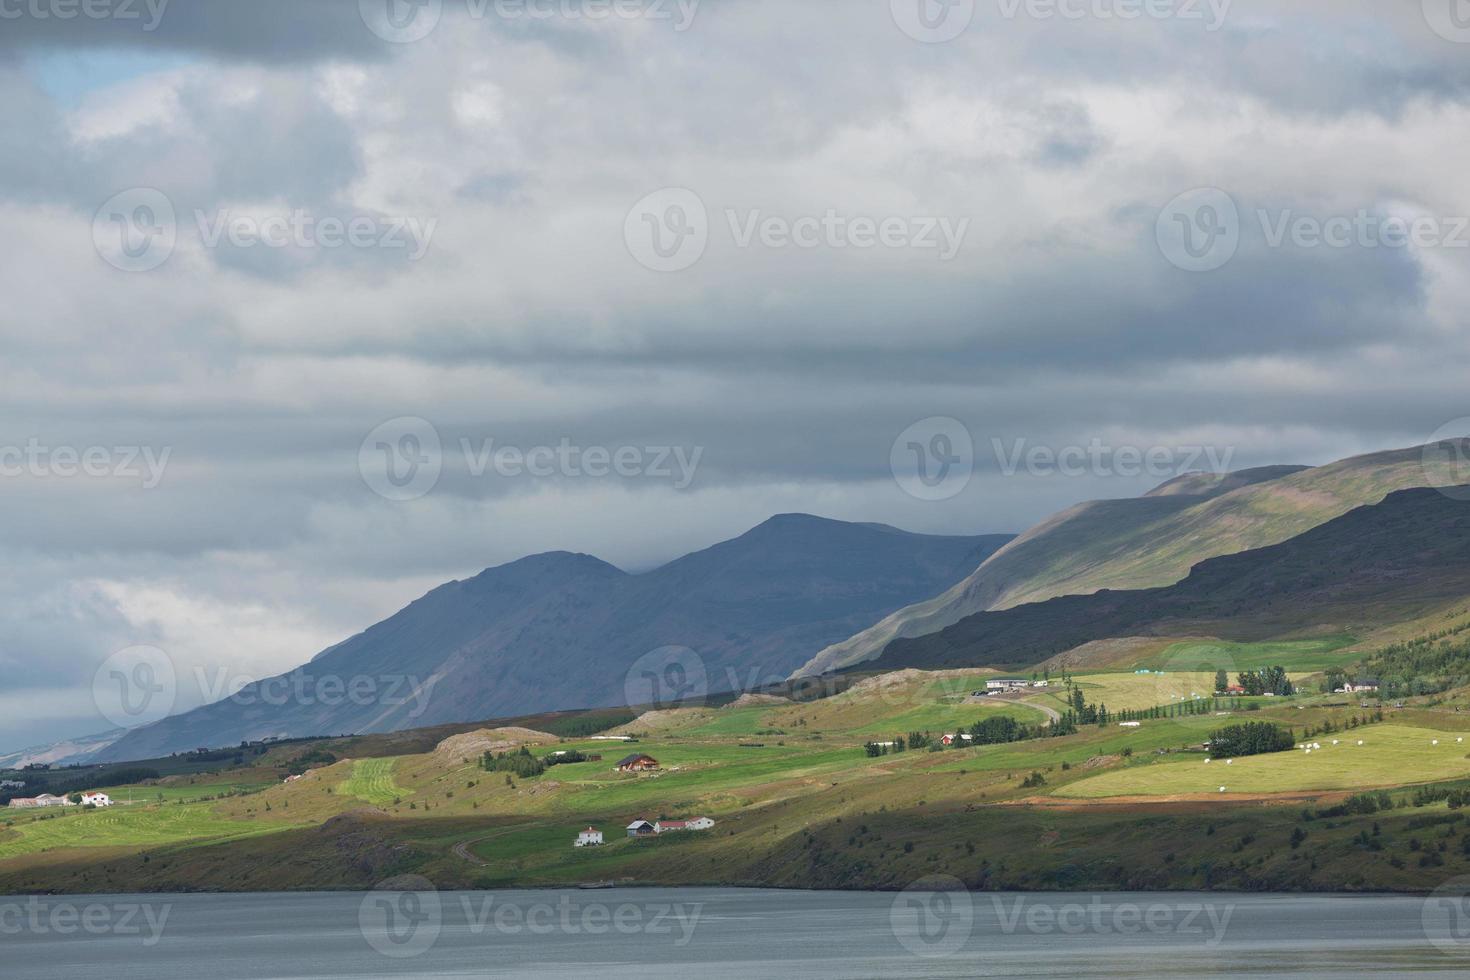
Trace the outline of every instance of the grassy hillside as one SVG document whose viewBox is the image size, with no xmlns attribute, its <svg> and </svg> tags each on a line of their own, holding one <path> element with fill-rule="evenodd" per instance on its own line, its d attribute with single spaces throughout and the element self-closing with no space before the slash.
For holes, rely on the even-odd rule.
<svg viewBox="0 0 1470 980">
<path fill-rule="evenodd" d="M 1428 488 L 1395 492 L 1379 504 L 1359 507 L 1281 544 L 1204 561 L 1179 583 L 1165 588 L 1061 597 L 1044 602 L 973 615 L 933 635 L 895 640 L 875 663 L 881 668 L 950 668 L 1032 663 L 1101 639 L 1138 636 L 1213 637 L 1237 641 L 1352 636 L 1462 608 L 1470 594 L 1470 504 Z"/>
<path fill-rule="evenodd" d="M 1197 713 L 1214 677 L 1206 670 L 1137 673 L 1130 667 L 1073 676 L 1086 699 L 1116 709 L 1161 706 L 1160 715 L 1135 727 L 1085 725 L 1073 735 L 994 745 L 868 756 L 862 744 L 1004 716 L 1036 725 L 1065 707 L 1061 686 L 1027 689 L 1014 697 L 975 698 L 990 673 L 903 671 L 868 678 L 829 698 L 674 711 L 633 722 L 628 731 L 659 719 L 631 745 L 579 737 L 532 748 L 540 756 L 555 748 L 603 755 L 525 778 L 484 771 L 457 751 L 438 751 L 403 732 L 396 753 L 349 755 L 388 748 L 382 738 L 325 740 L 281 747 L 215 774 L 188 774 L 111 791 L 132 804 L 111 809 L 5 813 L 0 835 L 0 892 L 367 887 L 400 872 L 423 873 L 443 888 L 572 883 L 588 880 L 889 888 L 939 868 L 977 887 L 1432 888 L 1443 874 L 1470 871 L 1457 841 L 1440 853 L 1438 833 L 1462 819 L 1441 800 L 1411 806 L 1415 785 L 1470 779 L 1470 715 L 1453 694 L 1388 708 L 1381 724 L 1354 699 L 1307 693 L 1291 698 L 1231 699 Z M 1265 719 L 1302 731 L 1350 730 L 1314 739 L 1364 739 L 1364 746 L 1205 764 L 1197 746 L 1220 724 Z M 1305 822 L 1303 809 L 1332 810 L 1356 787 L 1393 786 L 1398 806 L 1388 812 Z M 628 840 L 620 831 L 634 817 L 713 817 L 713 830 L 650 840 Z M 1294 670 L 1332 653 L 1324 646 L 1233 649 L 1240 659 L 1299 654 Z M 661 770 L 639 775 L 615 772 L 612 761 L 633 748 L 659 759 Z M 572 836 L 588 823 L 605 831 L 607 847 L 574 850 Z M 295 757 L 319 760 L 300 780 L 281 782 Z M 1419 868 L 1427 840 L 1442 864 Z M 1360 835 L 1376 825 L 1378 850 L 1368 850 Z M 1307 844 L 1288 842 L 1305 825 Z"/>
<path fill-rule="evenodd" d="M 800 670 L 814 674 L 877 658 L 892 640 L 935 633 L 975 613 L 1103 590 L 1133 590 L 1165 586 L 1181 580 L 1194 565 L 1206 559 L 1277 544 L 1399 489 L 1455 484 L 1454 455 L 1414 448 L 1360 456 L 1315 468 L 1273 467 L 1245 471 L 1220 481 L 1195 475 L 1169 482 L 1143 498 L 1086 503 L 1066 510 L 1025 533 L 985 561 L 971 576 L 935 598 L 899 610 L 868 629 L 822 651 Z"/>
</svg>

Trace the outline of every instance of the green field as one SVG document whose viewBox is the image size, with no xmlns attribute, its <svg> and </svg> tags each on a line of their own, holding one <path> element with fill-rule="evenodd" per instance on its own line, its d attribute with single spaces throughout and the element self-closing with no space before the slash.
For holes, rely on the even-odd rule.
<svg viewBox="0 0 1470 980">
<path fill-rule="evenodd" d="M 18 820 L 12 829 L 14 836 L 0 837 L 0 860 L 14 856 L 63 848 L 84 848 L 151 845 L 247 836 L 277 831 L 280 827 L 270 824 L 253 824 L 217 816 L 204 804 L 166 804 L 143 806 L 118 806 L 96 810 L 71 809 L 50 811 L 47 815 Z"/>
<path fill-rule="evenodd" d="M 405 790 L 394 783 L 394 770 L 398 760 L 393 757 L 354 760 L 349 778 L 338 784 L 337 791 L 344 795 L 356 798 L 375 805 L 388 805 L 403 797 L 410 795 L 410 791 Z"/>
<path fill-rule="evenodd" d="M 110 790 L 114 799 L 139 801 L 102 811 L 16 812 L 0 830 L 0 890 L 369 887 L 391 875 L 413 871 L 447 887 L 506 887 L 617 878 L 649 883 L 719 883 L 889 888 L 940 867 L 963 878 L 1033 887 L 1157 885 L 1159 839 L 1208 867 L 1229 867 L 1238 842 L 1204 839 L 1197 814 L 1254 811 L 1267 794 L 1329 792 L 1470 778 L 1470 713 L 1455 714 L 1454 704 L 1424 698 L 1374 724 L 1357 703 L 1314 696 L 1225 700 L 1208 714 L 1147 719 L 1137 727 L 1082 725 L 1073 735 L 868 757 L 864 742 L 925 730 L 938 734 L 1001 714 L 1040 724 L 1042 705 L 1065 710 L 1063 686 L 1027 690 L 1024 701 L 968 698 L 991 674 L 965 672 L 952 677 L 908 671 L 816 701 L 699 710 L 648 719 L 648 730 L 631 745 L 577 738 L 531 748 L 539 756 L 558 748 L 602 755 L 526 777 L 482 770 L 474 761 L 418 740 L 406 755 L 348 755 L 349 742 L 319 742 L 340 760 L 282 783 L 286 754 L 271 763 Z M 1213 671 L 1095 671 L 1074 677 L 1087 699 L 1118 710 L 1166 706 L 1213 691 Z M 1299 731 L 1357 725 L 1309 756 L 1299 751 L 1206 764 L 1197 747 L 1218 727 L 1247 720 L 1271 721 Z M 651 840 L 628 840 L 621 831 L 631 819 L 698 816 L 715 819 L 714 830 Z M 1104 834 L 1127 871 L 1092 865 L 1070 878 L 1046 877 L 1084 851 L 1096 862 L 1107 856 L 1086 833 Z M 659 761 L 656 773 L 617 773 L 615 759 L 635 750 Z M 1372 881 L 1389 888 L 1406 884 L 1387 853 L 1374 859 Z M 1170 880 L 1193 888 L 1211 884 L 1213 872 L 1169 867 Z M 573 849 L 575 832 L 590 824 L 605 832 L 606 847 Z M 1152 798 L 1128 805 L 1127 819 L 1087 803 L 1121 796 Z M 1310 867 L 1358 868 L 1351 854 L 1313 854 Z M 1271 861 L 1272 872 L 1304 881 L 1288 853 Z M 1290 817 L 1264 816 L 1283 851 Z M 1190 814 L 1161 815 L 1150 807 L 1194 806 Z M 1001 847 L 987 835 L 1028 834 Z M 1255 652 L 1273 660 L 1284 652 L 1279 647 Z M 170 860 L 179 847 L 190 848 L 188 860 Z M 1257 871 L 1231 870 L 1242 883 Z"/>
<path fill-rule="evenodd" d="M 1171 644 L 1162 651 L 1139 661 L 1134 667 L 1170 671 L 1226 668 L 1233 682 L 1237 672 L 1278 665 L 1294 672 L 1316 672 L 1335 666 L 1346 667 L 1362 657 L 1361 652 L 1342 652 L 1357 642 L 1353 636 L 1340 635 L 1306 640 L 1248 643 L 1221 641 L 1190 641 Z"/>
<path fill-rule="evenodd" d="M 1392 725 L 1376 725 L 1312 739 L 1323 747 L 1309 753 L 1298 750 L 1233 759 L 1228 766 L 1223 759 L 1205 763 L 1203 753 L 1138 764 L 1088 778 L 1057 789 L 1056 795 L 1065 797 L 1158 796 L 1217 793 L 1223 785 L 1226 793 L 1274 793 L 1305 790 L 1352 790 L 1427 782 L 1470 775 L 1470 743 L 1464 734 Z"/>
</svg>

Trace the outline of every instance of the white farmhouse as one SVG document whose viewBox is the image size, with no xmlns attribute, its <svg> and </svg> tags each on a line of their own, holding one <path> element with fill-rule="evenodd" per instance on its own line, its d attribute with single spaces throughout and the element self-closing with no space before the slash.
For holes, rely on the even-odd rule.
<svg viewBox="0 0 1470 980">
<path fill-rule="evenodd" d="M 575 847 L 599 846 L 604 844 L 604 838 L 602 832 L 591 827 L 589 827 L 580 832 L 574 844 Z"/>
<path fill-rule="evenodd" d="M 105 807 L 109 807 L 113 804 L 107 794 L 98 792 L 92 792 L 81 794 L 81 802 L 83 806 Z"/>
</svg>

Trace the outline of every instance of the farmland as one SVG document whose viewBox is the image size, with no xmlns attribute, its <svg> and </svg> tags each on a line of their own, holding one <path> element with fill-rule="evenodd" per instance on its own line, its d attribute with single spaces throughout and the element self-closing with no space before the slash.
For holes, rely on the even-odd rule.
<svg viewBox="0 0 1470 980">
<path fill-rule="evenodd" d="M 1234 759 L 1227 767 L 1221 759 L 1205 764 L 1203 755 L 1153 762 L 1084 779 L 1056 791 L 1058 796 L 1090 798 L 1218 793 L 1223 784 L 1227 793 L 1262 794 L 1306 790 L 1353 790 L 1421 783 L 1450 778 L 1470 777 L 1470 745 L 1464 734 L 1392 725 L 1378 725 L 1313 739 L 1321 748 L 1308 752 L 1298 750 Z"/>
<path fill-rule="evenodd" d="M 206 841 L 268 833 L 278 829 L 269 825 L 254 825 L 216 815 L 209 806 L 201 804 L 162 804 L 93 810 L 73 809 L 44 811 L 31 817 L 16 820 L 10 834 L 0 837 L 0 861 L 18 855 L 73 848 L 143 847 L 160 844 Z"/>
<path fill-rule="evenodd" d="M 1470 780 L 1470 716 L 1427 701 L 1388 711 L 1380 723 L 1352 700 L 1319 695 L 1309 682 L 1299 696 L 1194 702 L 1213 691 L 1213 671 L 1079 672 L 1072 680 L 1088 702 L 1160 711 L 1137 726 L 1081 725 L 1075 734 L 1000 744 L 868 756 L 864 742 L 926 730 L 935 735 L 999 715 L 1040 726 L 1044 707 L 1066 710 L 1066 690 L 1059 681 L 1006 698 L 973 697 L 991 672 L 903 672 L 859 681 L 838 695 L 800 703 L 777 700 L 660 712 L 624 724 L 633 744 L 541 735 L 531 752 L 578 751 L 601 758 L 553 766 L 530 777 L 481 770 L 477 752 L 436 751 L 434 739 L 401 738 L 397 754 L 349 755 L 373 743 L 362 739 L 324 740 L 278 750 L 243 767 L 116 788 L 113 798 L 137 801 L 107 810 L 18 814 L 0 832 L 0 888 L 242 888 L 291 888 L 326 882 L 365 888 L 389 873 L 411 870 L 452 886 L 570 883 L 594 878 L 882 888 L 937 861 L 952 874 L 1017 885 L 1073 887 L 1050 876 L 1063 853 L 1048 853 L 1044 842 L 1089 828 L 1132 857 L 1140 884 L 1210 885 L 1196 873 L 1164 874 L 1148 846 L 1160 836 L 1220 867 L 1219 841 L 1194 842 L 1192 801 L 1207 797 L 1216 821 L 1285 793 L 1306 802 L 1369 787 Z M 1294 730 L 1334 731 L 1314 738 L 1324 749 L 1205 763 L 1199 745 L 1215 727 L 1244 720 L 1269 720 Z M 714 830 L 653 840 L 629 840 L 620 831 L 631 819 L 714 818 Z M 614 759 L 630 750 L 653 755 L 660 769 L 640 775 L 615 771 Z M 604 848 L 572 849 L 571 836 L 590 823 L 608 835 Z M 1382 887 L 1405 886 L 1387 857 L 1366 866 Z M 1025 833 L 999 864 L 985 834 Z M 301 779 L 283 783 L 295 754 L 317 760 Z M 1243 811 L 1242 822 L 1291 830 L 1276 815 Z M 1284 856 L 1268 872 L 1304 882 L 1303 871 Z M 1237 883 L 1267 871 L 1232 871 Z M 1303 657 L 1333 655 L 1313 646 Z"/>
<path fill-rule="evenodd" d="M 377 805 L 390 805 L 408 793 L 394 783 L 393 772 L 398 759 L 392 757 L 357 760 L 353 762 L 349 777 L 338 786 L 339 793 Z"/>
</svg>

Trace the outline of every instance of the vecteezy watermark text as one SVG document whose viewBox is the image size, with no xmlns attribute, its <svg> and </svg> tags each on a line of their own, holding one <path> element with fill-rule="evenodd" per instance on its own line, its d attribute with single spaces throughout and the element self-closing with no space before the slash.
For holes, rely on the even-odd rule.
<svg viewBox="0 0 1470 980">
<path fill-rule="evenodd" d="M 483 20 L 492 16 L 505 21 L 634 21 L 669 22 L 674 32 L 683 33 L 693 25 L 701 0 L 463 0 L 465 15 L 472 20 Z M 359 0 L 359 11 L 362 21 L 373 34 L 390 43 L 412 43 L 426 38 L 438 27 L 446 8 L 446 0 Z"/>
<path fill-rule="evenodd" d="M 1248 238 L 1269 249 L 1401 250 L 1470 250 L 1470 216 L 1388 213 L 1361 207 L 1348 214 L 1305 214 L 1292 208 L 1255 208 L 1249 214 L 1253 221 L 1244 218 L 1233 196 L 1220 188 L 1202 187 L 1178 195 L 1162 208 L 1155 225 L 1158 249 L 1171 264 L 1190 272 L 1210 272 L 1228 265 Z"/>
<path fill-rule="evenodd" d="M 171 903 L 93 901 L 80 903 L 33 896 L 23 902 L 0 899 L 0 935 L 67 936 L 138 936 L 145 947 L 155 946 L 161 939 L 172 908 Z"/>
<path fill-rule="evenodd" d="M 243 706 L 265 705 L 274 707 L 299 706 L 413 707 L 405 716 L 410 719 L 419 718 L 428 708 L 435 688 L 441 678 L 436 676 L 425 679 L 405 674 L 361 674 L 348 676 L 332 673 L 318 673 L 306 669 L 257 681 L 251 678 L 231 674 L 221 667 L 211 672 L 196 667 L 196 678 L 208 704 L 226 699 Z"/>
<path fill-rule="evenodd" d="M 439 219 L 371 214 L 325 214 L 302 208 L 221 208 L 212 211 L 197 208 L 191 213 L 199 244 L 205 249 L 263 249 L 332 252 L 343 249 L 382 250 L 402 255 L 409 262 L 417 262 L 428 253 Z M 182 226 L 173 201 L 157 188 L 136 187 L 111 196 L 93 215 L 92 236 L 97 253 L 113 267 L 130 272 L 147 272 L 166 263 L 177 247 Z"/>
<path fill-rule="evenodd" d="M 138 480 L 144 489 L 154 489 L 163 481 L 173 447 L 131 446 L 55 446 L 44 444 L 37 438 L 31 437 L 22 445 L 0 445 L 0 478 L 35 477 L 117 479 Z"/>
<path fill-rule="evenodd" d="M 1100 476 L 1167 478 L 1198 470 L 1214 473 L 1227 473 L 1235 454 L 1235 447 L 1193 446 L 1150 446 L 1111 445 L 1098 438 L 1091 439 L 1087 444 L 1056 447 L 1029 444 L 1025 438 L 1011 439 L 1009 447 L 1001 438 L 992 438 L 991 443 L 1001 473 L 1008 477 L 1023 471 L 1032 476 L 1060 475 L 1067 477 Z"/>
<path fill-rule="evenodd" d="M 845 213 L 833 208 L 809 214 L 772 214 L 761 208 L 724 208 L 722 213 L 731 244 L 738 249 L 863 251 L 881 249 L 932 252 L 941 263 L 953 260 L 962 248 L 971 224 L 971 218 L 934 215 L 878 215 Z M 624 219 L 624 240 L 630 254 L 640 264 L 655 272 L 676 272 L 690 268 L 704 256 L 712 233 L 709 212 L 701 196 L 686 188 L 669 187 L 647 194 L 632 207 Z"/>
<path fill-rule="evenodd" d="M 493 475 L 505 479 L 612 478 L 666 481 L 677 491 L 691 487 L 705 450 L 700 446 L 648 445 L 582 445 L 565 436 L 556 443 L 525 447 L 498 443 L 495 438 L 460 437 L 457 446 L 462 471 L 473 480 Z M 369 488 L 389 500 L 403 501 L 417 499 L 432 491 L 439 481 L 449 456 L 436 427 L 424 418 L 402 417 L 386 421 L 369 433 L 358 450 L 359 473 Z"/>
<path fill-rule="evenodd" d="M 1109 21 L 1165 20 L 1203 23 L 1205 31 L 1214 32 L 1223 28 L 1233 0 L 993 0 L 996 13 L 1006 21 L 1026 18 L 1038 21 L 1079 21 L 1086 20 Z M 890 0 L 890 11 L 894 22 L 902 32 L 917 41 L 934 44 L 952 41 L 968 30 L 982 4 L 974 0 Z"/>
<path fill-rule="evenodd" d="M 604 936 L 613 934 L 671 938 L 673 946 L 683 948 L 691 942 L 702 914 L 703 903 L 575 901 L 565 893 L 554 902 L 511 899 L 491 893 L 457 895 L 457 904 L 449 903 L 426 878 L 410 875 L 386 881 L 364 896 L 359 909 L 359 930 L 370 947 L 391 958 L 409 958 L 427 953 L 439 939 L 446 919 L 452 916 L 463 922 L 466 933 L 473 937 L 498 936 Z"/>
<path fill-rule="evenodd" d="M 142 31 L 151 33 L 157 29 L 163 18 L 170 0 L 0 0 L 0 21 L 13 21 L 22 19 L 72 21 L 80 18 L 86 20 L 138 21 Z"/>
<path fill-rule="evenodd" d="M 1110 900 L 1094 895 L 1086 902 L 1040 902 L 1021 896 L 1008 900 L 992 894 L 990 900 L 1002 933 L 1036 935 L 1167 935 L 1197 937 L 1207 946 L 1214 947 L 1223 943 L 1235 908 L 1231 903 L 1180 904 L 1164 902 L 1137 903 Z"/>
</svg>

